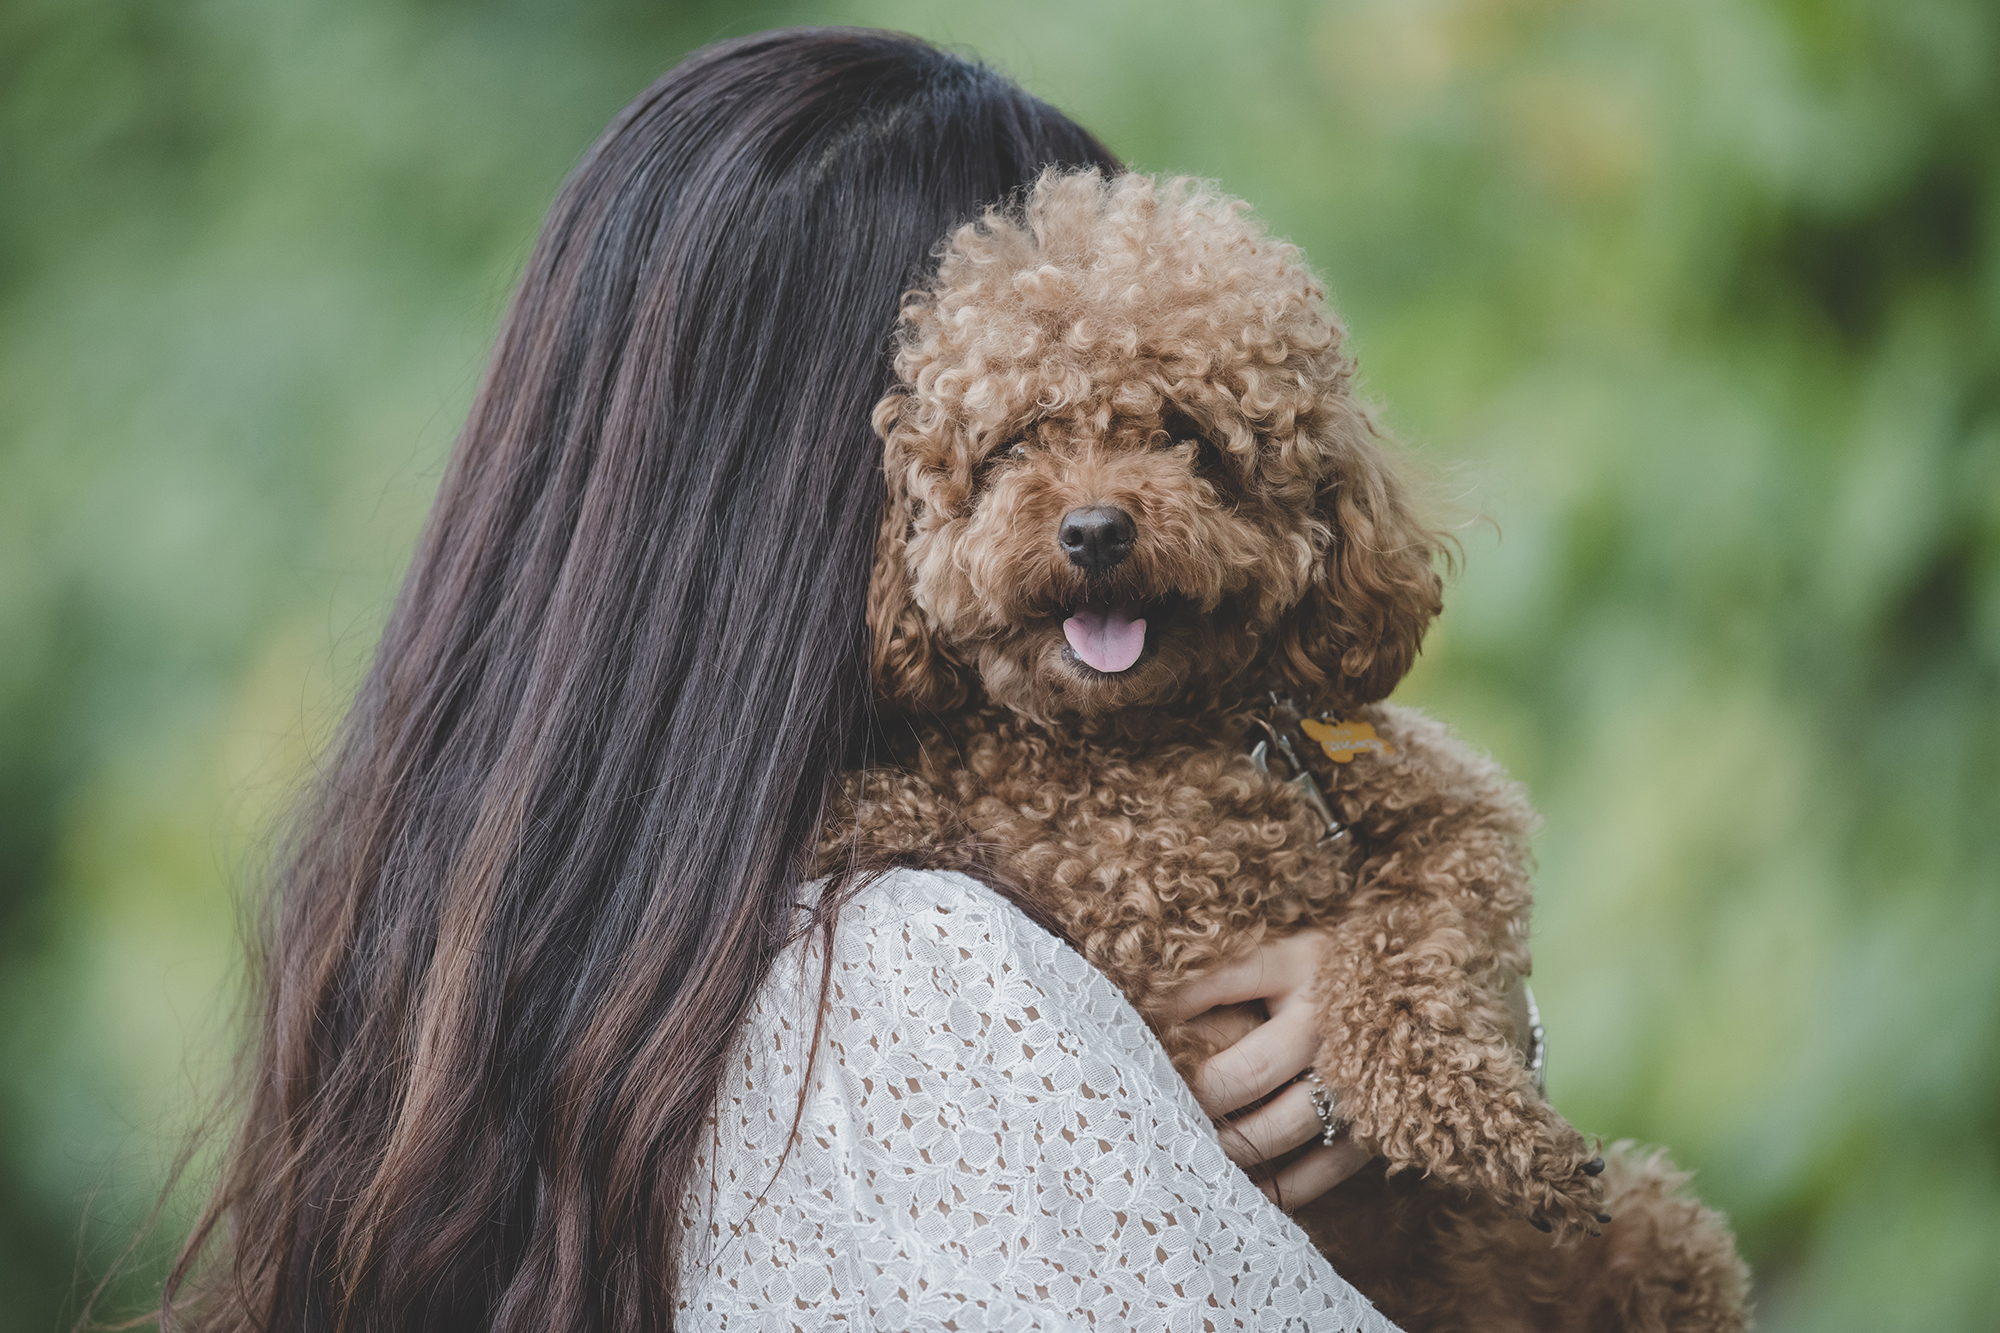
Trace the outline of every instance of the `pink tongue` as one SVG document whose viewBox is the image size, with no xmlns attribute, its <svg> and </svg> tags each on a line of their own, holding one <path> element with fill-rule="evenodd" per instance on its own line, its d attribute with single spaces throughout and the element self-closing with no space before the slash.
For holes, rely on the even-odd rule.
<svg viewBox="0 0 2000 1333">
<path fill-rule="evenodd" d="M 1111 608 L 1084 606 L 1063 623 L 1063 630 L 1072 649 L 1083 662 L 1100 672 L 1119 673 L 1131 667 L 1144 650 L 1146 621 L 1133 615 L 1131 607 Z"/>
</svg>

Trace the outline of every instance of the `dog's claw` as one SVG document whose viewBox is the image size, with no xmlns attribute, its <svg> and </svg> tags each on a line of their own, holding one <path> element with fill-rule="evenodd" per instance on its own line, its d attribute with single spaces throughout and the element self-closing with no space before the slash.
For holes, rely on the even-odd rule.
<svg viewBox="0 0 2000 1333">
<path fill-rule="evenodd" d="M 1599 1156 L 1583 1164 L 1581 1168 L 1584 1174 L 1594 1177 L 1599 1175 L 1605 1170 L 1605 1162 L 1602 1156 Z"/>
</svg>

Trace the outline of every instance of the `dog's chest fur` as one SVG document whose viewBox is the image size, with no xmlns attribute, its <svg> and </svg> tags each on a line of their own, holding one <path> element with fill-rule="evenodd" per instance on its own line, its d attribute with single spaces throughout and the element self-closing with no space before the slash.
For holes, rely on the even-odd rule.
<svg viewBox="0 0 2000 1333">
<path fill-rule="evenodd" d="M 1265 932 L 1336 921 L 1361 883 L 1374 879 L 1398 834 L 1475 794 L 1492 797 L 1490 766 L 1468 755 L 1422 715 L 1385 706 L 1362 710 L 1392 742 L 1392 753 L 1337 765 L 1309 755 L 1309 763 L 1348 836 L 1328 841 L 1323 823 L 1286 783 L 1258 771 L 1249 754 L 1254 711 L 1246 706 L 1083 733 L 1044 727 L 994 709 L 969 711 L 917 732 L 895 766 L 853 775 L 827 835 L 826 864 L 830 869 L 857 847 L 869 857 L 964 855 L 1033 899 L 1077 946 L 1139 1005 L 1183 976 L 1247 947 Z"/>
</svg>

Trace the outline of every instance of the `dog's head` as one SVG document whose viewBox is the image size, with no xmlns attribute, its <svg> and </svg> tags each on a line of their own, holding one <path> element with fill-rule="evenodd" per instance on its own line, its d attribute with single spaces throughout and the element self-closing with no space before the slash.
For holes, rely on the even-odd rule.
<svg viewBox="0 0 2000 1333">
<path fill-rule="evenodd" d="M 992 212 L 952 236 L 933 284 L 905 301 L 896 366 L 902 385 L 877 406 L 889 495 L 868 608 L 878 686 L 904 707 L 937 711 L 985 697 L 1046 721 L 1193 701 L 1244 675 L 1318 705 L 1347 706 L 1384 697 L 1408 669 L 1440 601 L 1432 535 L 1417 523 L 1352 390 L 1353 369 L 1317 283 L 1295 246 L 1269 238 L 1241 204 L 1198 182 L 1046 173 L 1016 209 Z"/>
</svg>

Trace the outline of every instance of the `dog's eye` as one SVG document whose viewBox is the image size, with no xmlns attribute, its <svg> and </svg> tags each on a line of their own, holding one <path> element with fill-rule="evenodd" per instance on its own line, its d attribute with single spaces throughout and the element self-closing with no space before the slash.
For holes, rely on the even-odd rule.
<svg viewBox="0 0 2000 1333">
<path fill-rule="evenodd" d="M 1162 421 L 1162 437 L 1158 447 L 1165 449 L 1176 449 L 1191 443 L 1195 446 L 1193 463 L 1197 469 L 1207 470 L 1219 467 L 1223 460 L 1222 451 L 1192 419 L 1180 412 L 1170 412 Z"/>
<path fill-rule="evenodd" d="M 1025 442 L 1018 439 L 990 450 L 979 462 L 975 470 L 975 485 L 983 485 L 989 474 L 995 471 L 1002 464 L 1020 461 L 1029 456 Z"/>
<path fill-rule="evenodd" d="M 1215 447 L 1201 427 L 1189 417 L 1179 412 L 1171 412 L 1163 419 L 1161 429 L 1164 436 L 1160 448 L 1177 448 L 1185 444 L 1194 443 L 1202 456 L 1215 454 Z"/>
</svg>

